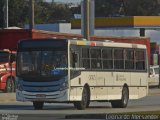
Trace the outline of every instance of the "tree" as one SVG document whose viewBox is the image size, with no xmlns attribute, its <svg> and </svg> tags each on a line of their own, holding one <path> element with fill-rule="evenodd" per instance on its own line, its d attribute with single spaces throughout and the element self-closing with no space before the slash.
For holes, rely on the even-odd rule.
<svg viewBox="0 0 160 120">
<path fill-rule="evenodd" d="M 67 21 L 70 19 L 71 13 L 69 6 L 67 4 L 63 4 L 49 3 L 41 1 L 42 2 L 36 2 L 35 7 L 35 23 L 53 23 L 55 22 L 64 20 Z"/>
<path fill-rule="evenodd" d="M 122 15 L 131 16 L 138 16 L 149 15 L 147 16 L 154 15 L 159 15 L 160 11 L 160 4 L 158 4 L 158 0 L 95 0 L 95 16 L 98 17 L 105 17 Z M 43 2 L 46 0 L 35 0 L 35 24 L 44 23 L 54 23 L 60 21 L 70 21 L 70 20 L 75 13 L 80 15 L 81 10 L 79 9 L 81 9 L 80 5 L 77 7 L 73 7 L 75 8 L 70 7 L 70 4 L 58 4 L 54 2 L 49 3 L 47 2 Z M 29 0 L 9 0 L 9 26 L 14 26 L 23 27 L 24 25 L 29 23 Z M 3 10 L 4 6 L 4 1 L 6 0 L 0 0 L 0 27 L 1 29 L 4 25 L 4 14 Z"/>
<path fill-rule="evenodd" d="M 160 11 L 160 4 L 158 4 L 158 0 L 95 0 L 96 10 L 96 17 L 105 17 L 123 14 L 127 16 L 146 16 L 159 15 Z M 120 13 L 120 10 L 122 6 L 123 3 L 123 13 Z"/>
<path fill-rule="evenodd" d="M 3 28 L 4 26 L 4 0 L 0 0 L 0 17 L 1 15 L 0 20 L 0 28 Z"/>
<path fill-rule="evenodd" d="M 9 26 L 13 26 L 24 27 L 22 26 L 26 23 L 28 23 L 29 19 L 28 20 L 29 16 L 29 11 L 28 13 L 29 9 L 29 2 L 25 0 L 9 0 Z"/>
<path fill-rule="evenodd" d="M 121 5 L 121 0 L 95 0 L 95 16 L 98 17 L 106 17 L 118 14 L 119 9 Z"/>
<path fill-rule="evenodd" d="M 126 15 L 131 16 L 149 16 L 158 15 L 160 12 L 160 5 L 158 4 L 158 0 L 124 0 L 124 1 L 127 11 Z"/>
</svg>

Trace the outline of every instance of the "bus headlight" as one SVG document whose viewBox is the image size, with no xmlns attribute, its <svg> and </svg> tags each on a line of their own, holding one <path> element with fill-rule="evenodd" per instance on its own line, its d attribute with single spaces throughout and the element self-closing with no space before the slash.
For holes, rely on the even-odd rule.
<svg viewBox="0 0 160 120">
<path fill-rule="evenodd" d="M 61 84 L 60 89 L 61 91 L 68 88 L 68 82 L 66 80 L 65 82 Z"/>
</svg>

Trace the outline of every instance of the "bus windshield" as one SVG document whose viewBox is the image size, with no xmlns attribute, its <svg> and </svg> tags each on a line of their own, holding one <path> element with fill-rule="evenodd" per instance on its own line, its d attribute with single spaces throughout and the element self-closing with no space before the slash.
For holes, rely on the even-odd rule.
<svg viewBox="0 0 160 120">
<path fill-rule="evenodd" d="M 9 53 L 7 52 L 0 52 L 0 63 L 8 62 L 9 60 Z"/>
<path fill-rule="evenodd" d="M 22 51 L 24 52 L 19 52 L 17 56 L 17 66 L 18 64 L 17 71 L 18 72 L 17 74 L 18 76 L 35 77 L 59 77 L 63 77 L 67 75 L 67 55 L 66 51 Z"/>
</svg>

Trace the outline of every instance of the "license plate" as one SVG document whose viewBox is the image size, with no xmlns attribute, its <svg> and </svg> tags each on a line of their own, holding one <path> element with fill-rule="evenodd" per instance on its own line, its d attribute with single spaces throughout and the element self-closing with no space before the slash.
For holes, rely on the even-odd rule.
<svg viewBox="0 0 160 120">
<path fill-rule="evenodd" d="M 44 94 L 38 94 L 37 93 L 36 98 L 42 98 L 40 99 L 46 98 L 46 95 Z"/>
</svg>

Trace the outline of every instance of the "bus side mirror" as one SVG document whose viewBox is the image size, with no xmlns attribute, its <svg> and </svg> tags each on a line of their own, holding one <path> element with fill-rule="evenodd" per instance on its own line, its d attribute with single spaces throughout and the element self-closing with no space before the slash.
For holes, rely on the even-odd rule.
<svg viewBox="0 0 160 120">
<path fill-rule="evenodd" d="M 13 54 L 11 54 L 9 60 L 10 63 L 13 63 L 15 60 L 15 55 Z"/>
</svg>

